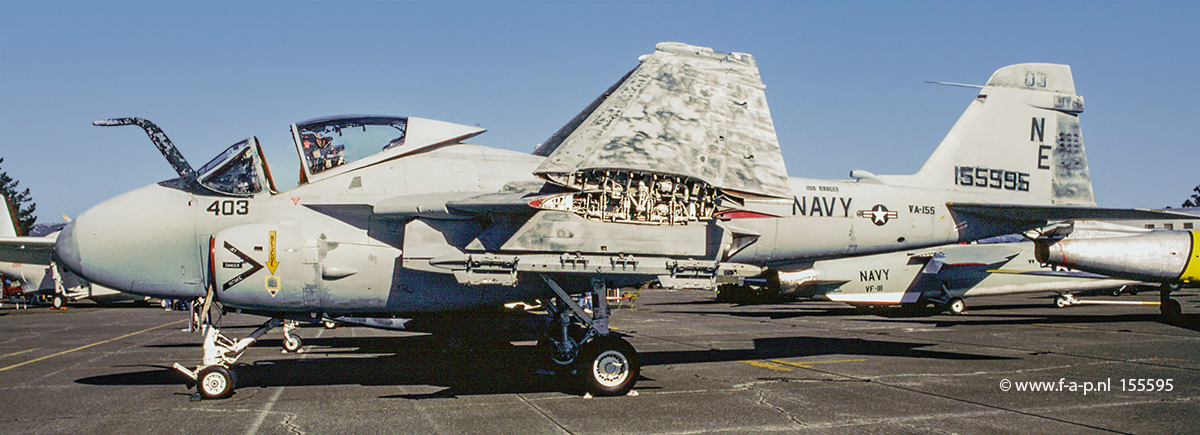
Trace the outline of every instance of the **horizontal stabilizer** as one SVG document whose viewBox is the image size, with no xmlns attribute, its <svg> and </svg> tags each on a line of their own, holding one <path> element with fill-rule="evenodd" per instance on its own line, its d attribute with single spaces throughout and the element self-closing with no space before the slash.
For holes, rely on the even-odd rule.
<svg viewBox="0 0 1200 435">
<path fill-rule="evenodd" d="M 946 266 L 985 265 L 1005 262 L 1013 258 L 1021 252 L 1021 247 L 1017 244 L 995 244 L 991 245 L 971 245 L 976 249 L 952 249 L 941 251 L 935 254 L 934 259 Z"/>
<path fill-rule="evenodd" d="M 1166 210 L 1105 208 L 1082 206 L 1052 206 L 974 203 L 947 203 L 948 207 L 952 212 L 977 216 L 993 220 L 1022 221 L 1026 222 L 1074 220 L 1086 219 L 1101 220 L 1132 219 L 1200 219 L 1200 216 Z"/>
</svg>

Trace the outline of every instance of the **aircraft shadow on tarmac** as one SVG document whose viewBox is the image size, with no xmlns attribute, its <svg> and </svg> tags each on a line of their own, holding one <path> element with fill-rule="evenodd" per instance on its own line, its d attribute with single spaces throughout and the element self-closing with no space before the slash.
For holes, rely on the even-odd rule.
<svg viewBox="0 0 1200 435">
<path fill-rule="evenodd" d="M 745 318 L 761 318 L 776 320 L 792 318 L 860 315 L 871 314 L 868 318 L 846 319 L 852 321 L 890 323 L 918 323 L 941 327 L 981 325 L 1083 324 L 1096 324 L 1138 322 L 1152 322 L 1200 332 L 1200 313 L 1185 313 L 1173 319 L 1168 319 L 1157 313 L 1131 314 L 1082 314 L 1072 313 L 1073 307 L 1055 310 L 1055 314 L 994 313 L 1000 311 L 1035 309 L 1049 309 L 1049 304 L 984 305 L 970 308 L 966 315 L 951 315 L 936 309 L 906 308 L 888 308 L 870 311 L 864 311 L 853 308 L 832 307 L 828 308 L 818 307 L 790 308 L 786 305 L 773 304 L 757 310 L 745 308 L 753 306 L 740 306 L 730 310 L 708 311 L 666 311 L 670 313 L 694 315 L 715 315 Z"/>
<path fill-rule="evenodd" d="M 433 336 L 408 337 L 320 338 L 306 339 L 307 354 L 273 359 L 261 359 L 249 364 L 237 364 L 238 387 L 349 385 L 392 386 L 434 386 L 443 388 L 433 393 L 388 395 L 381 398 L 423 399 L 475 395 L 552 392 L 583 394 L 572 381 L 537 369 L 542 356 L 535 346 L 504 343 L 470 344 L 460 349 L 450 349 Z M 805 357 L 831 355 L 876 356 L 952 360 L 998 360 L 1011 358 L 919 349 L 930 344 L 898 341 L 807 337 L 755 338 L 753 349 L 664 351 L 639 353 L 644 366 Z M 106 386 L 183 385 L 185 378 L 168 366 L 115 366 L 114 368 L 145 367 L 152 369 L 89 377 L 76 380 L 79 384 Z M 255 347 L 278 348 L 281 340 L 262 340 Z"/>
<path fill-rule="evenodd" d="M 897 322 L 926 324 L 936 327 L 971 326 L 980 325 L 1010 325 L 1014 326 L 1044 324 L 1107 324 L 1136 322 L 1151 323 L 1157 323 L 1200 332 L 1200 314 L 1184 314 L 1174 319 L 1167 320 L 1161 314 L 1074 314 L 1066 313 L 1059 315 L 1030 315 L 1026 316 L 1007 314 L 983 314 L 973 311 L 964 316 L 942 316 L 936 319 L 909 319 L 901 320 L 893 318 L 859 319 L 854 320 L 865 322 L 883 322 L 888 323 Z"/>
</svg>

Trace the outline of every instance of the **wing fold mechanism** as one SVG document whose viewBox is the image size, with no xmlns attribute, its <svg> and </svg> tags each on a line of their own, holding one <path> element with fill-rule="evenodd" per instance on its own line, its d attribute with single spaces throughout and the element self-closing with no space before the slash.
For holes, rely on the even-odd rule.
<svg viewBox="0 0 1200 435">
<path fill-rule="evenodd" d="M 756 64 L 750 54 L 717 52 L 707 48 L 675 43 L 661 43 L 654 54 L 643 56 L 641 64 L 542 145 L 536 153 L 549 156 L 534 174 L 575 192 L 539 203 L 549 209 L 569 211 L 591 220 L 662 225 L 677 225 L 713 219 L 721 196 L 790 198 L 785 168 Z"/>
</svg>

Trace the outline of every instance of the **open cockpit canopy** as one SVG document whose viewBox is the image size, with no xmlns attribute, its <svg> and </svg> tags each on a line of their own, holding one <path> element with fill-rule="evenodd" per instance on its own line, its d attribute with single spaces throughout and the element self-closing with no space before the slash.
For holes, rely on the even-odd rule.
<svg viewBox="0 0 1200 435">
<path fill-rule="evenodd" d="M 197 179 L 203 187 L 219 193 L 236 196 L 252 196 L 264 191 L 264 187 L 273 193 L 276 189 L 257 138 L 252 137 L 232 145 L 216 157 L 200 168 Z"/>
</svg>

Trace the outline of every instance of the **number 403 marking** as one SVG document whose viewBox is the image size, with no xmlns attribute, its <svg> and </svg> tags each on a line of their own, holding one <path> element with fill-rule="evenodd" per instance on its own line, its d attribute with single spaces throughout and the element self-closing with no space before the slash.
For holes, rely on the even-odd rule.
<svg viewBox="0 0 1200 435">
<path fill-rule="evenodd" d="M 226 215 L 224 216 L 235 215 L 249 215 L 249 200 L 216 200 L 206 208 L 206 211 L 211 212 L 217 216 Z"/>
</svg>

